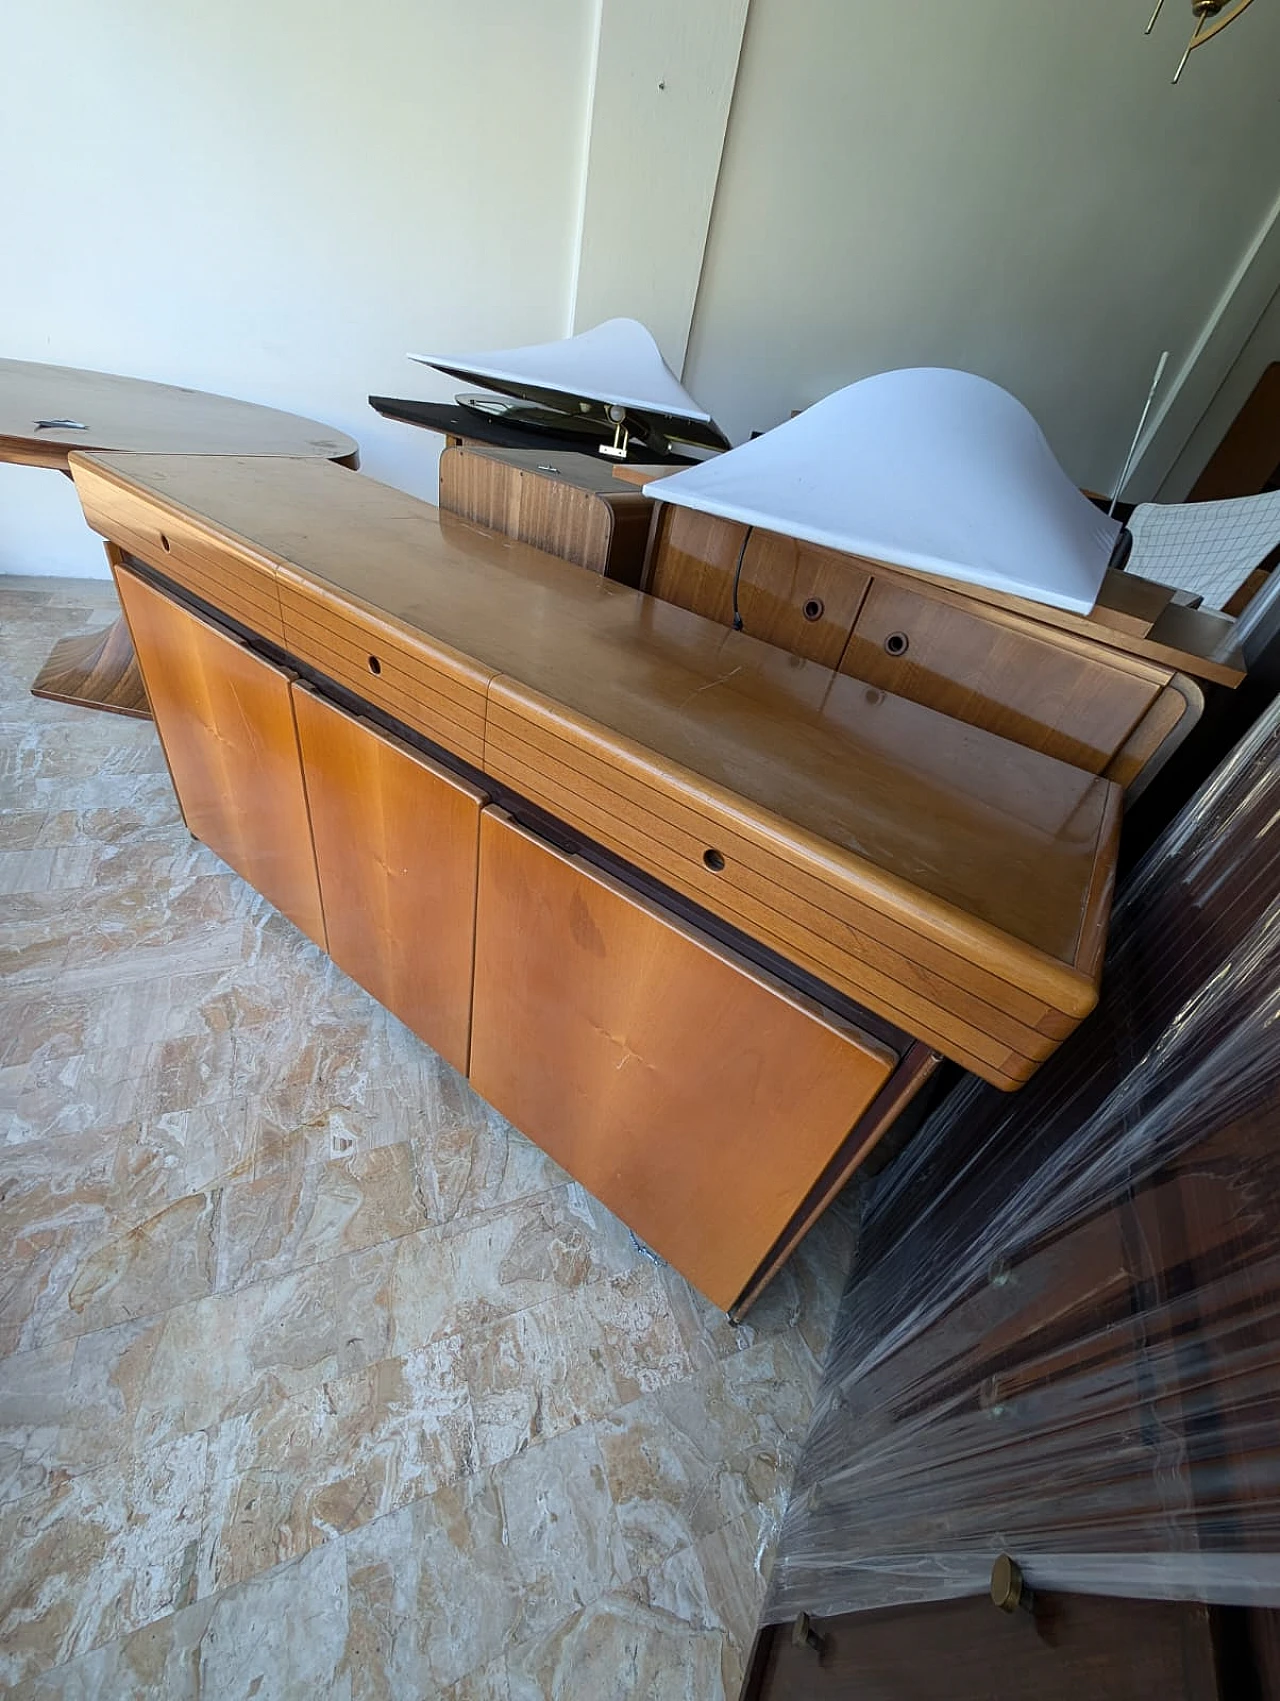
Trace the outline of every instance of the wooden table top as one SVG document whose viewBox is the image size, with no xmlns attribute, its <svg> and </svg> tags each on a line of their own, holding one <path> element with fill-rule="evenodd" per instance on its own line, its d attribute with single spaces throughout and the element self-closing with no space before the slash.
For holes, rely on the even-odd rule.
<svg viewBox="0 0 1280 1701">
<path fill-rule="evenodd" d="M 215 535 L 229 535 L 284 576 L 333 587 L 352 603 L 535 692 L 742 800 L 745 807 L 797 827 L 829 848 L 829 855 L 906 884 L 984 934 L 988 928 L 1075 969 L 1083 953 L 1082 930 L 1096 923 L 1097 892 L 1113 871 L 1118 790 L 1113 784 L 644 595 L 324 462 L 115 454 L 73 457 L 72 469 L 82 480 L 103 477 L 148 496 Z"/>
<path fill-rule="evenodd" d="M 357 445 L 348 435 L 306 418 L 237 399 L 149 381 L 57 365 L 0 359 L 0 461 L 65 469 L 71 449 L 151 451 L 193 455 L 246 455 L 312 457 L 356 463 Z M 84 429 L 41 426 L 41 421 L 73 421 Z"/>
</svg>

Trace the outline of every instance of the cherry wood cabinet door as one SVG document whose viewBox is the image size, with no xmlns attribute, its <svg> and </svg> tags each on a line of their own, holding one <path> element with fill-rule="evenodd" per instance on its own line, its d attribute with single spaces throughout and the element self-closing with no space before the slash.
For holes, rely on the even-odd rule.
<svg viewBox="0 0 1280 1701">
<path fill-rule="evenodd" d="M 587 864 L 548 846 L 494 808 L 482 814 L 470 1079 L 477 1090 L 717 1304 L 729 1310 L 896 1063 L 895 1053 L 692 930 Z"/>
<path fill-rule="evenodd" d="M 293 695 L 331 956 L 350 975 L 457 1069 L 466 1074 L 468 1060 L 479 817 L 485 796 L 398 739 L 332 705 L 308 687 L 295 683 Z"/>
<path fill-rule="evenodd" d="M 189 829 L 322 948 L 326 939 L 290 692 L 290 675 L 253 653 L 240 641 L 190 611 L 119 563 L 113 571 L 182 813 Z"/>
</svg>

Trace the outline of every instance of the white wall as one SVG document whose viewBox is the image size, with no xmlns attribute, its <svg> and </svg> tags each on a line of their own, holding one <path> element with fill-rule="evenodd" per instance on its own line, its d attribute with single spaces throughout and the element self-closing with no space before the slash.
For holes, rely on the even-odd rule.
<svg viewBox="0 0 1280 1701">
<path fill-rule="evenodd" d="M 649 327 L 670 367 L 679 372 L 685 358 L 749 0 L 605 0 L 600 9 L 578 259 L 572 306 L 573 330 L 583 330 L 619 314 L 639 318 Z"/>
<path fill-rule="evenodd" d="M 0 55 L 0 206 L 6 259 L 0 270 L 0 353 L 193 385 L 315 416 L 356 436 L 366 472 L 430 497 L 439 439 L 381 419 L 365 403 L 369 392 L 447 398 L 457 386 L 403 359 L 414 346 L 485 347 L 564 335 L 578 227 L 595 7 L 591 0 L 235 0 L 199 5 L 162 0 L 62 0 L 59 5 L 5 6 Z M 50 472 L 0 466 L 0 571 L 103 572 L 101 545 L 84 528 L 70 483 Z"/>
<path fill-rule="evenodd" d="M 1154 37 L 1141 33 L 1151 8 L 1143 3 L 900 0 L 879 7 L 836 0 L 752 0 L 684 379 L 736 440 L 862 375 L 899 365 L 941 364 L 972 368 L 1013 390 L 1037 416 L 1073 477 L 1104 489 L 1115 479 L 1160 351 L 1170 349 L 1172 375 L 1191 351 L 1280 190 L 1280 6 L 1258 6 L 1193 58 L 1176 90 L 1169 81 L 1191 21 L 1185 4 L 1167 5 Z"/>
</svg>

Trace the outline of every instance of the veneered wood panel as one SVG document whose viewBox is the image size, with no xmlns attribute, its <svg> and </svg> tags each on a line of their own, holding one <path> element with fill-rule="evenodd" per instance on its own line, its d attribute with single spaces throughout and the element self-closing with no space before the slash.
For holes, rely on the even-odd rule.
<svg viewBox="0 0 1280 1701">
<path fill-rule="evenodd" d="M 482 762 L 489 671 L 424 635 L 407 633 L 368 611 L 356 609 L 322 585 L 308 582 L 289 569 L 282 569 L 278 583 L 288 651 L 439 745 L 477 766 Z"/>
<path fill-rule="evenodd" d="M 653 596 L 727 626 L 732 620 L 732 582 L 738 559 L 748 539 L 749 527 L 680 507 L 662 505 L 656 527 L 647 590 Z"/>
<path fill-rule="evenodd" d="M 281 645 L 283 632 L 274 564 L 245 543 L 222 536 L 212 536 L 175 504 L 166 504 L 125 485 L 115 478 L 110 461 L 78 463 L 73 473 L 87 523 L 113 543 L 259 634 Z"/>
<path fill-rule="evenodd" d="M 729 626 L 734 622 L 734 577 L 742 629 L 752 636 L 836 669 L 872 577 L 869 570 L 850 556 L 796 539 L 742 526 L 679 508 L 663 507 L 658 521 L 650 589 L 655 595 Z"/>
<path fill-rule="evenodd" d="M 755 528 L 745 550 L 738 602 L 744 631 L 830 668 L 837 667 L 872 578 L 852 557 L 812 544 Z"/>
<path fill-rule="evenodd" d="M 330 954 L 336 963 L 464 1075 L 468 1064 L 479 818 L 485 795 L 366 721 L 343 712 L 310 689 L 295 682 L 293 694 Z"/>
<path fill-rule="evenodd" d="M 290 691 L 290 676 L 250 651 L 244 644 L 182 607 L 122 565 L 113 563 L 115 578 L 183 815 L 188 828 L 322 948 L 326 939 Z"/>
<path fill-rule="evenodd" d="M 1024 849 L 1024 874 L 1015 875 L 1012 862 L 991 869 L 991 879 L 1024 883 L 1023 897 L 1060 909 L 1047 884 L 1054 863 L 1060 878 L 1074 862 L 1070 931 L 1052 956 L 1026 942 L 1036 923 L 1027 911 L 1018 937 L 997 931 L 882 877 L 855 857 L 835 859 L 826 845 L 787 822 L 742 812 L 722 790 L 672 766 L 659 769 L 642 749 L 501 678 L 491 685 L 485 766 L 494 777 L 728 920 L 1001 1087 L 1022 1081 L 1096 1002 L 1096 945 L 1105 928 L 1121 795 L 1112 788 L 1049 823 L 1035 848 Z M 939 818 L 936 825 L 955 875 L 961 874 L 962 832 Z"/>
<path fill-rule="evenodd" d="M 611 467 L 589 456 L 553 454 L 543 451 L 491 450 L 471 445 L 446 449 L 440 460 L 440 504 L 441 508 L 634 587 L 640 583 L 653 504 L 641 494 L 615 482 Z"/>
<path fill-rule="evenodd" d="M 891 1051 L 667 916 L 579 859 L 564 856 L 491 808 L 482 814 L 471 1076 L 475 1089 L 543 1148 L 719 1306 L 731 1306 L 896 1064 Z"/>
<path fill-rule="evenodd" d="M 64 468 L 72 450 L 121 450 L 206 455 L 242 454 L 269 457 L 317 457 L 357 464 L 356 441 L 316 421 L 241 400 L 125 376 L 54 365 L 0 359 L 0 460 Z M 37 429 L 40 420 L 72 420 L 79 429 Z"/>
<path fill-rule="evenodd" d="M 868 593 L 839 666 L 841 672 L 1095 773 L 1103 772 L 1167 681 L 1167 671 L 1131 665 L 1122 668 L 1041 635 L 1026 623 L 996 622 L 877 579 Z"/>
</svg>

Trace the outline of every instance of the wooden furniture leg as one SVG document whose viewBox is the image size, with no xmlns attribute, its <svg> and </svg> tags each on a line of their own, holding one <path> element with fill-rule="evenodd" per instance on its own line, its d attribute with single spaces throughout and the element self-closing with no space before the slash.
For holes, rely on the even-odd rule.
<svg viewBox="0 0 1280 1701">
<path fill-rule="evenodd" d="M 83 636 L 68 636 L 58 641 L 32 685 L 32 695 L 139 718 L 152 719 L 149 703 L 127 625 L 121 616 L 106 630 Z"/>
</svg>

